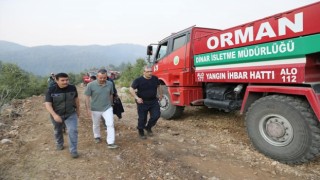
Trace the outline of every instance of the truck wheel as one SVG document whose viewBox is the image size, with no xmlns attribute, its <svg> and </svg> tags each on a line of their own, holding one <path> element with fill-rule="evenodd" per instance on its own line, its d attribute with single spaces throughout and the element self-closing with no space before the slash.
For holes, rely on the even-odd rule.
<svg viewBox="0 0 320 180">
<path fill-rule="evenodd" d="M 255 148 L 262 153 L 271 158 L 287 164 L 299 164 L 307 162 L 316 158 L 319 153 L 320 141 L 320 130 L 318 121 L 307 101 L 296 97 L 280 95 L 270 95 L 262 98 L 253 103 L 246 114 L 246 125 L 248 134 Z"/>
<path fill-rule="evenodd" d="M 163 97 L 161 101 L 159 102 L 160 106 L 161 113 L 161 117 L 168 120 L 178 118 L 182 115 L 184 110 L 184 106 L 177 106 L 173 105 L 169 94 L 168 89 L 165 85 L 161 85 L 162 91 L 163 93 Z"/>
</svg>

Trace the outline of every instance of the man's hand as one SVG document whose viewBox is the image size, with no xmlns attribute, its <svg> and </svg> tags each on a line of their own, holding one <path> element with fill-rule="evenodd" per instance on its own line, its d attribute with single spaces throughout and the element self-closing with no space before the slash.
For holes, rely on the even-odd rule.
<svg viewBox="0 0 320 180">
<path fill-rule="evenodd" d="M 62 123 L 62 119 L 59 115 L 55 114 L 53 117 L 54 120 L 58 123 Z"/>
<path fill-rule="evenodd" d="M 137 96 L 136 101 L 138 104 L 142 104 L 143 103 L 143 99 L 138 97 Z"/>
</svg>

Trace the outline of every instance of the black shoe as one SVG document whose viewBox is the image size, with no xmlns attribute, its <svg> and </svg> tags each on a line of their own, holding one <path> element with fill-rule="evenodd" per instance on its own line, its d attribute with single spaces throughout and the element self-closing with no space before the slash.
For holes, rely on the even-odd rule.
<svg viewBox="0 0 320 180">
<path fill-rule="evenodd" d="M 56 148 L 56 150 L 60 151 L 64 149 L 64 146 L 62 145 L 57 145 Z"/>
<path fill-rule="evenodd" d="M 146 139 L 147 138 L 144 133 L 144 130 L 143 129 L 139 129 L 139 137 L 142 139 Z"/>
<path fill-rule="evenodd" d="M 78 158 L 79 156 L 80 155 L 76 152 L 72 152 L 71 155 L 72 158 Z"/>
<path fill-rule="evenodd" d="M 151 137 L 152 135 L 153 137 L 153 133 L 151 129 L 152 128 L 147 128 L 146 131 L 147 131 L 147 135 Z"/>
<path fill-rule="evenodd" d="M 101 143 L 101 138 L 99 137 L 97 138 L 95 138 L 95 142 L 96 144 Z"/>
</svg>

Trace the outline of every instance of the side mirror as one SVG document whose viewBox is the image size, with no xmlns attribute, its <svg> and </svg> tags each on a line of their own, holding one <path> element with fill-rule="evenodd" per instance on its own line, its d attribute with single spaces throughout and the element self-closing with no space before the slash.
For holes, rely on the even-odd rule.
<svg viewBox="0 0 320 180">
<path fill-rule="evenodd" d="M 152 55 L 153 53 L 153 46 L 149 45 L 148 47 L 147 45 L 147 55 Z"/>
</svg>

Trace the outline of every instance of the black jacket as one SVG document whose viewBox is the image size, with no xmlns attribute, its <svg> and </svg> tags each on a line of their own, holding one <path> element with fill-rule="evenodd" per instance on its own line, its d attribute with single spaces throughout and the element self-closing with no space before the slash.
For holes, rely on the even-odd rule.
<svg viewBox="0 0 320 180">
<path fill-rule="evenodd" d="M 116 116 L 120 119 L 122 118 L 122 114 L 124 111 L 124 109 L 121 101 L 119 97 L 114 99 L 113 114 L 118 115 Z"/>
</svg>

